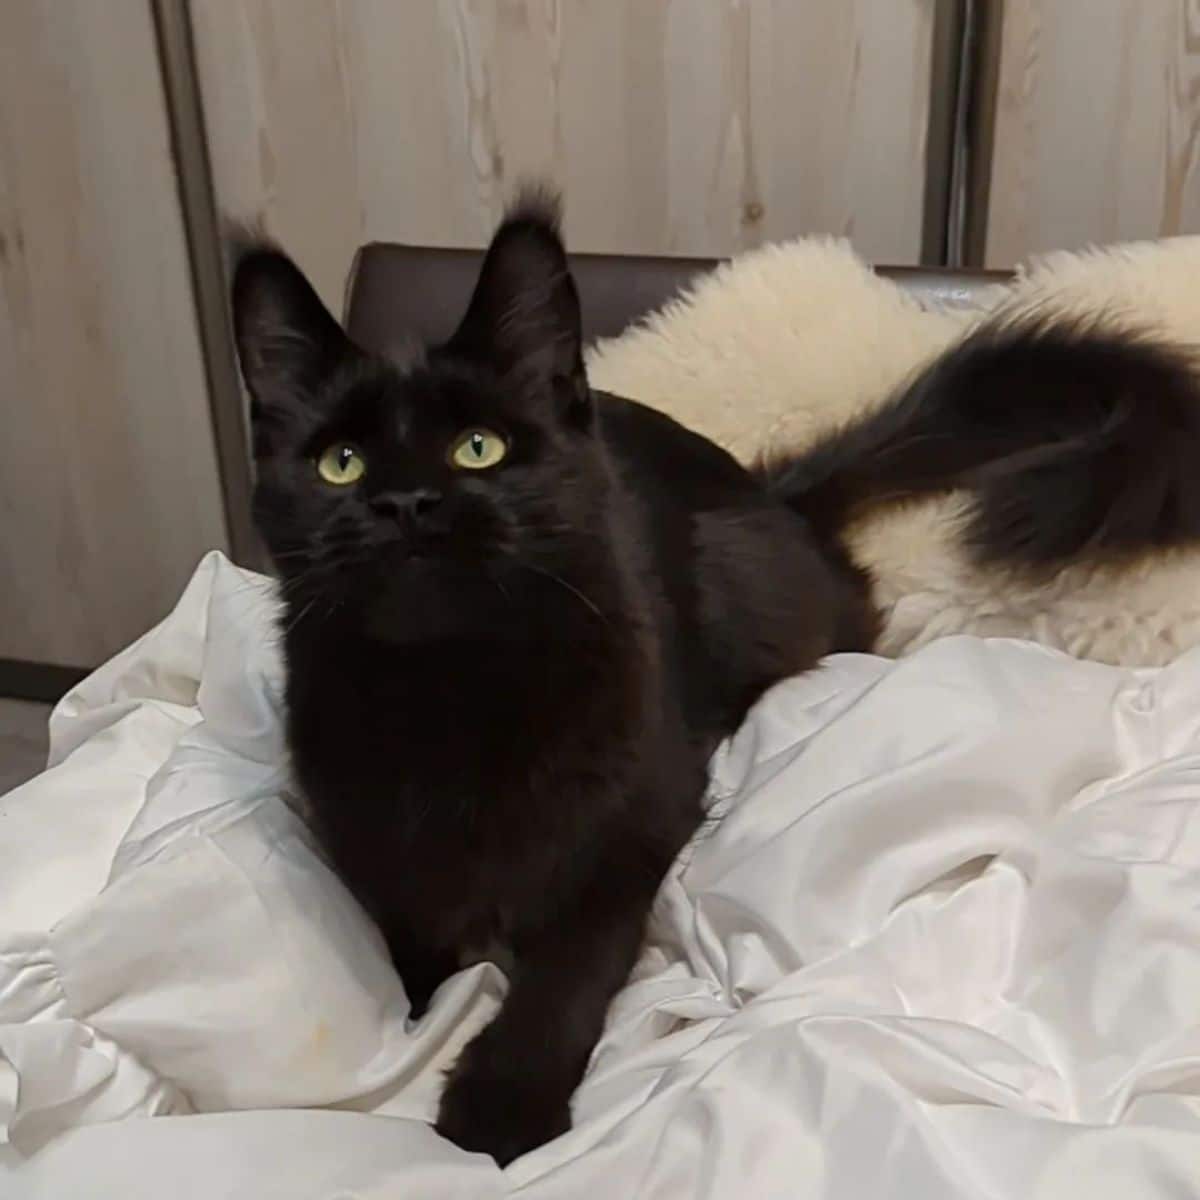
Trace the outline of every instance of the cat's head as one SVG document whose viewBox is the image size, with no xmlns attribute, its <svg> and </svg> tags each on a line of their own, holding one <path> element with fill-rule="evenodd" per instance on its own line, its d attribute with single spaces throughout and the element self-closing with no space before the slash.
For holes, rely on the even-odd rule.
<svg viewBox="0 0 1200 1200">
<path fill-rule="evenodd" d="M 314 615 L 341 609 L 383 636 L 411 640 L 486 623 L 535 576 L 562 576 L 582 543 L 600 536 L 607 474 L 594 428 L 593 402 L 583 368 L 578 298 L 558 231 L 556 204 L 533 194 L 511 209 L 487 251 L 467 312 L 450 341 L 400 361 L 369 354 L 350 341 L 292 261 L 271 246 L 251 247 L 240 255 L 233 282 L 234 325 L 242 371 L 251 396 L 256 468 L 255 518 L 294 607 L 311 603 Z"/>
</svg>

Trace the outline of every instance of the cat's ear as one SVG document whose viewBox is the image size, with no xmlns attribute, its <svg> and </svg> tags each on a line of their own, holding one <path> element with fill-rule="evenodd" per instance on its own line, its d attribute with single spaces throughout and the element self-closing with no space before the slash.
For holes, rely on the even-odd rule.
<svg viewBox="0 0 1200 1200">
<path fill-rule="evenodd" d="M 241 370 L 252 399 L 255 422 L 289 414 L 313 404 L 324 394 L 324 384 L 340 365 L 359 354 L 297 266 L 283 253 L 266 243 L 247 244 L 237 251 L 233 270 L 232 301 L 234 330 Z"/>
<path fill-rule="evenodd" d="M 586 418 L 589 398 L 583 361 L 580 304 L 559 231 L 560 212 L 557 198 L 543 190 L 525 190 L 507 214 L 489 246 L 465 317 L 444 350 L 452 354 L 488 363 L 504 375 L 514 371 L 550 386 L 573 419 Z"/>
</svg>

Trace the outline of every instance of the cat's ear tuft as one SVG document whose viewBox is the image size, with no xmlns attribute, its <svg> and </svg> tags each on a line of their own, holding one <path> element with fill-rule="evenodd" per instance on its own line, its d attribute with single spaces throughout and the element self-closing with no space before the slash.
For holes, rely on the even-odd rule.
<svg viewBox="0 0 1200 1200">
<path fill-rule="evenodd" d="M 525 188 L 508 211 L 489 246 L 465 317 L 445 348 L 447 352 L 490 364 L 503 374 L 519 372 L 551 386 L 573 418 L 586 416 L 588 393 L 583 362 L 580 304 L 560 234 L 560 205 L 557 197 L 543 187 Z"/>
<path fill-rule="evenodd" d="M 314 402 L 331 373 L 356 351 L 298 267 L 274 245 L 260 240 L 246 240 L 230 247 L 233 324 L 241 370 L 256 410 L 263 413 L 276 408 L 294 409 Z"/>
</svg>

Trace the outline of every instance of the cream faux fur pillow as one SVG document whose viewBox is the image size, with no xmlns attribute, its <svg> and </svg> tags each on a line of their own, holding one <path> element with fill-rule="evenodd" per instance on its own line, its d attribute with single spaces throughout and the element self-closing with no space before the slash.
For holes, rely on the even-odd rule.
<svg viewBox="0 0 1200 1200">
<path fill-rule="evenodd" d="M 980 309 L 929 311 L 891 281 L 877 277 L 843 242 L 814 238 L 761 248 L 717 269 L 641 325 L 592 348 L 588 365 L 592 385 L 652 404 L 722 444 L 743 461 L 805 447 L 822 433 L 873 407 L 990 312 L 1108 316 L 1182 344 L 1200 345 L 1200 237 L 1046 256 L 1020 272 L 1014 285 L 995 288 Z M 875 580 L 875 597 L 885 619 L 879 650 L 900 655 L 948 633 L 1024 637 L 1084 657 L 1128 665 L 1158 665 L 1200 642 L 1200 550 L 1161 554 L 1122 568 L 1072 566 L 1047 585 L 1012 571 L 979 568 L 964 555 L 958 534 L 965 503 L 958 495 L 891 509 L 862 521 L 851 533 L 852 554 Z"/>
</svg>

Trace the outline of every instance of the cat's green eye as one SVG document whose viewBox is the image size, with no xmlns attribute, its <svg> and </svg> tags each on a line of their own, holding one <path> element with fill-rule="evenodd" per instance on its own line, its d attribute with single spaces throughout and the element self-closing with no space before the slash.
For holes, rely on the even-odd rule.
<svg viewBox="0 0 1200 1200">
<path fill-rule="evenodd" d="M 481 470 L 495 466 L 504 459 L 508 452 L 508 446 L 503 437 L 493 431 L 483 428 L 474 428 L 466 431 L 459 436 L 452 445 L 449 456 L 450 463 L 456 467 L 469 470 Z"/>
<path fill-rule="evenodd" d="M 366 472 L 366 464 L 361 452 L 350 443 L 333 443 L 317 458 L 317 471 L 323 481 L 334 486 L 347 486 L 360 480 Z"/>
</svg>

